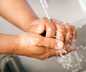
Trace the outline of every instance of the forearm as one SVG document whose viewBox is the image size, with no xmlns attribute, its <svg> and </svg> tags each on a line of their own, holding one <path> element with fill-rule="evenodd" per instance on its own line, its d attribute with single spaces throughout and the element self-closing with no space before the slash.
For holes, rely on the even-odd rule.
<svg viewBox="0 0 86 72">
<path fill-rule="evenodd" d="M 30 48 L 26 48 L 24 44 L 22 43 L 21 45 L 21 39 L 23 39 L 22 35 L 10 35 L 4 34 L 0 34 L 0 54 L 12 54 L 19 55 L 26 56 L 30 57 L 32 55 L 32 51 L 31 53 Z M 28 45 L 28 47 L 29 47 L 29 46 Z"/>
<path fill-rule="evenodd" d="M 3 18 L 7 19 L 7 20 L 21 29 L 28 32 L 29 26 L 32 22 L 33 21 L 37 19 L 38 19 L 37 15 L 36 15 L 30 6 L 30 5 L 27 4 L 26 0 L 0 0 L 0 13 Z"/>
<path fill-rule="evenodd" d="M 0 55 L 1 53 L 12 54 L 14 52 L 15 48 L 18 48 L 19 46 L 18 41 L 19 43 L 18 38 L 18 37 L 14 35 L 10 35 L 0 34 Z"/>
</svg>

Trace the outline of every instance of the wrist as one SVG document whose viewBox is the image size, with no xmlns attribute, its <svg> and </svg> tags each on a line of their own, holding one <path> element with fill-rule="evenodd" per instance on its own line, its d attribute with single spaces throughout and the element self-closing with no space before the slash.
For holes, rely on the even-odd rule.
<svg viewBox="0 0 86 72">
<path fill-rule="evenodd" d="M 21 34 L 17 36 L 19 37 L 18 38 L 19 48 L 26 48 L 27 44 L 26 45 L 26 40 L 27 40 L 25 36 L 27 34 Z"/>
<path fill-rule="evenodd" d="M 27 36 L 26 32 L 25 34 L 21 34 L 17 36 L 17 45 L 18 43 L 17 48 L 14 49 L 15 54 L 25 56 L 29 56 L 30 57 L 31 56 L 31 52 L 28 47 L 30 46 L 27 44 L 27 37 L 25 36 Z"/>
</svg>

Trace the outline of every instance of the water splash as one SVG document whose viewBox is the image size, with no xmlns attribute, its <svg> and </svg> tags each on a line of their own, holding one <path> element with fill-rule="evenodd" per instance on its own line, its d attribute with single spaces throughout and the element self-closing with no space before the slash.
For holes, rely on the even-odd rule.
<svg viewBox="0 0 86 72">
<path fill-rule="evenodd" d="M 83 62 L 86 63 L 85 57 L 86 59 L 85 51 L 86 53 L 86 47 L 85 47 L 82 45 L 78 46 L 76 46 L 77 50 L 78 51 L 73 51 L 70 53 L 66 55 L 61 57 L 57 57 L 57 62 L 62 65 L 63 68 L 72 72 L 77 72 L 82 69 L 82 64 Z"/>
</svg>

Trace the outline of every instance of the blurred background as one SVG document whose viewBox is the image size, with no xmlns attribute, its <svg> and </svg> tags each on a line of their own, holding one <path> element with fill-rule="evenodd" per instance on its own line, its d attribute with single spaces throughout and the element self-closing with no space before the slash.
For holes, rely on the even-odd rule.
<svg viewBox="0 0 86 72">
<path fill-rule="evenodd" d="M 86 43 L 85 36 L 86 38 L 86 25 L 85 27 L 86 21 L 86 13 L 85 9 L 84 9 L 82 4 L 80 2 L 81 0 L 51 0 L 47 0 L 49 6 L 48 11 L 49 15 L 53 18 L 57 18 L 55 19 L 60 20 L 73 23 L 76 27 L 80 27 L 82 26 L 81 30 L 79 30 L 80 32 L 78 38 L 79 38 L 78 42 L 84 44 Z M 42 61 L 34 59 L 27 57 L 19 56 L 20 59 L 22 63 L 26 70 L 28 70 L 32 72 L 68 72 L 62 68 L 56 61 L 56 58 L 54 57 L 49 60 Z M 0 19 L 0 31 L 1 33 L 12 34 L 18 34 L 23 32 L 11 24 L 9 23 L 5 20 L 1 18 Z M 40 0 L 27 0 L 28 4 L 29 2 L 30 4 L 34 10 L 38 15 L 40 17 L 44 17 L 45 15 L 42 8 L 41 9 Z M 86 1 L 86 0 L 82 0 L 83 1 Z"/>
</svg>

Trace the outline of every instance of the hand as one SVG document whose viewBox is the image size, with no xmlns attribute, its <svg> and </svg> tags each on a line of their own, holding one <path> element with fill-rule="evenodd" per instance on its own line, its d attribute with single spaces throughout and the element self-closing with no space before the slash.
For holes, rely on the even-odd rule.
<svg viewBox="0 0 86 72">
<path fill-rule="evenodd" d="M 31 57 L 41 59 L 45 59 L 52 56 L 56 56 L 57 54 L 56 55 L 56 50 L 54 50 L 55 46 L 55 39 L 51 38 L 43 37 L 40 35 L 33 33 L 26 33 L 28 34 L 23 34 L 19 36 L 19 46 L 18 50 L 17 48 L 13 51 L 17 54 L 18 54 Z"/>
<path fill-rule="evenodd" d="M 58 41 L 57 46 L 56 48 L 59 49 L 59 48 L 63 48 L 64 53 L 66 50 L 66 53 L 70 52 L 75 49 L 71 48 L 71 46 L 73 42 L 76 38 L 76 30 L 74 26 L 69 23 L 60 22 L 55 20 L 54 19 L 54 23 L 56 23 L 57 27 L 57 43 Z M 60 55 L 62 55 L 61 51 L 62 53 L 62 50 L 58 51 L 60 52 Z"/>
<path fill-rule="evenodd" d="M 29 27 L 29 31 L 35 33 L 42 34 L 45 30 L 46 34 L 46 37 L 51 37 L 55 36 L 56 30 L 56 26 L 52 19 L 50 20 L 46 19 L 48 18 L 45 18 L 36 20 L 34 22 L 33 21 Z"/>
</svg>

